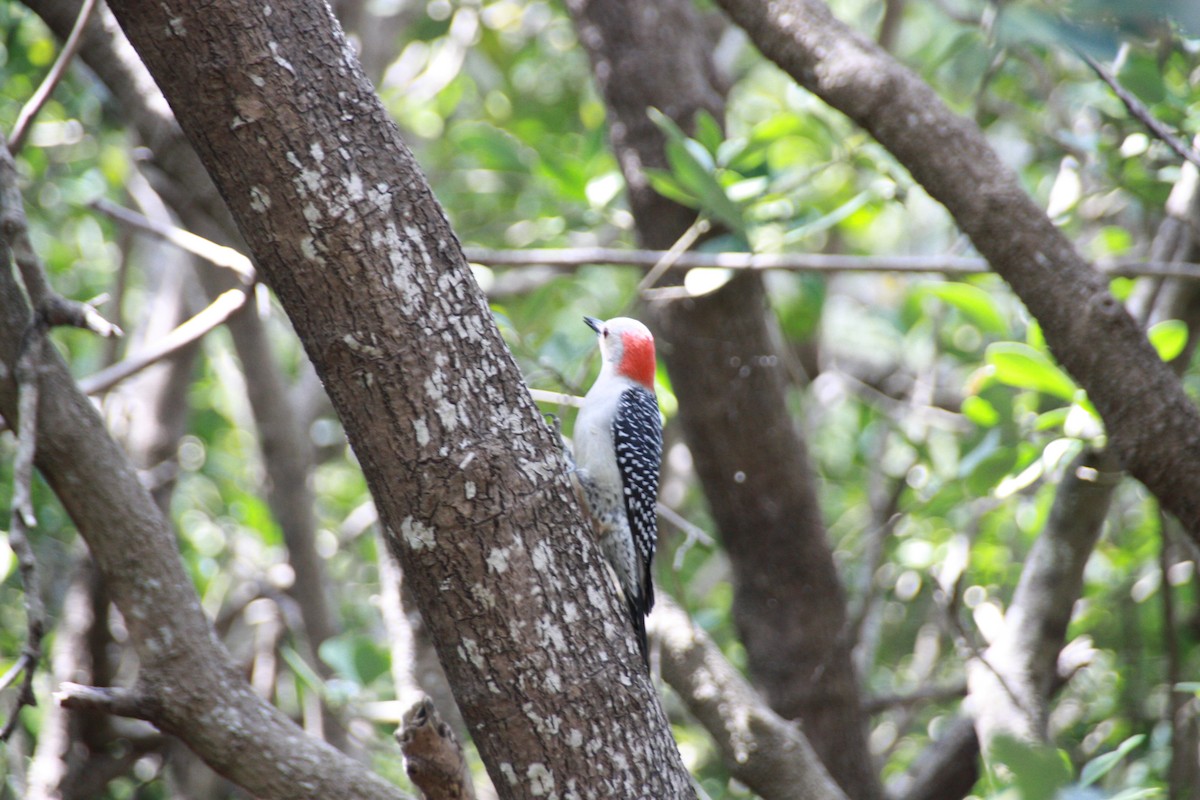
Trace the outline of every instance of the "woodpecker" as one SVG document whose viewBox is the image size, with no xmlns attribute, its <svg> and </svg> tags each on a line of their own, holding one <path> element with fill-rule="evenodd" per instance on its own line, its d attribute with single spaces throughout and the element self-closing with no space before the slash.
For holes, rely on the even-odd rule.
<svg viewBox="0 0 1200 800">
<path fill-rule="evenodd" d="M 656 507 L 662 451 L 662 430 L 658 404 L 654 393 L 655 353 L 653 337 L 645 325 L 634 319 L 619 317 L 604 321 L 584 316 L 585 323 L 597 333 L 602 360 L 601 373 L 585 397 L 574 428 L 575 475 L 594 523 L 602 549 L 619 581 L 644 660 L 648 663 L 645 619 L 654 603 L 651 569 L 657 538 Z"/>
</svg>

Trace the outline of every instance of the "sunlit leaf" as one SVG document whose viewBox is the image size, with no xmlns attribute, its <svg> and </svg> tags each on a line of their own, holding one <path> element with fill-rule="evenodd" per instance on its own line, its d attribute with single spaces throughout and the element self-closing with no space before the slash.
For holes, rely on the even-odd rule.
<svg viewBox="0 0 1200 800">
<path fill-rule="evenodd" d="M 997 342 L 988 347 L 985 356 L 986 361 L 994 370 L 994 375 L 999 381 L 1017 388 L 1034 390 L 1070 401 L 1075 397 L 1077 387 L 1071 379 L 1043 353 L 1025 344 L 1014 342 Z"/>
<path fill-rule="evenodd" d="M 990 403 L 977 395 L 971 395 L 963 399 L 961 406 L 962 413 L 977 426 L 988 428 L 994 426 L 1000 419 L 1000 415 Z"/>
<path fill-rule="evenodd" d="M 1152 325 L 1147 334 L 1149 340 L 1156 350 L 1162 360 L 1168 362 L 1179 356 L 1183 351 L 1187 343 L 1188 337 L 1187 325 L 1182 320 L 1166 320 Z"/>
<path fill-rule="evenodd" d="M 701 109 L 695 116 L 695 139 L 701 143 L 710 153 L 716 155 L 724 139 L 724 135 L 720 125 L 708 110 Z"/>
<path fill-rule="evenodd" d="M 1005 334 L 1008 330 L 1008 322 L 997 307 L 994 295 L 973 284 L 958 282 L 933 283 L 923 288 L 924 292 L 954 307 L 970 318 L 984 331 L 996 334 Z"/>
</svg>

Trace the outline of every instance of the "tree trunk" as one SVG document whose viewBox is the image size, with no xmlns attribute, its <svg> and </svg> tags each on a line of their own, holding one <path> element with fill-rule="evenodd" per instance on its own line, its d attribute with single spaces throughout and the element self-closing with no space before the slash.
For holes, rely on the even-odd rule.
<svg viewBox="0 0 1200 800">
<path fill-rule="evenodd" d="M 845 635 L 845 600 L 819 509 L 803 439 L 788 413 L 783 363 L 777 356 L 761 275 L 746 272 L 709 296 L 655 307 L 661 349 L 679 404 L 679 417 L 702 484 L 734 572 L 734 618 L 746 650 L 749 671 L 773 709 L 787 719 L 798 719 L 829 772 L 850 797 L 867 800 L 882 793 L 866 743 L 866 720 L 850 655 L 853 643 Z M 696 213 L 655 193 L 642 169 L 667 169 L 663 135 L 646 112 L 657 107 L 688 131 L 701 109 L 723 118 L 724 102 L 709 55 L 712 47 L 696 10 L 688 0 L 655 3 L 572 0 L 568 3 L 610 113 L 610 136 L 626 181 L 641 245 L 668 249 L 692 224 Z"/>
<path fill-rule="evenodd" d="M 199 10 L 188 3 L 113 2 L 113 11 L 149 67 L 228 204 L 263 274 L 278 294 L 337 409 L 374 495 L 389 544 L 400 560 L 431 631 L 463 714 L 503 798 L 585 790 L 612 796 L 691 797 L 691 786 L 598 554 L 574 503 L 558 442 L 536 411 L 440 208 L 325 7 L 269 6 L 237 1 Z"/>
</svg>

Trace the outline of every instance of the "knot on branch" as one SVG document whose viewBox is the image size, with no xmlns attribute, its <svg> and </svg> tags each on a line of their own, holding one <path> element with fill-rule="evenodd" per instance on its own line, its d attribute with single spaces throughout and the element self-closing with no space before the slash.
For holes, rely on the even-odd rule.
<svg viewBox="0 0 1200 800">
<path fill-rule="evenodd" d="M 465 759 L 457 739 L 449 725 L 443 721 L 429 698 L 424 697 L 404 714 L 401 724 L 395 735 L 405 757 L 407 774 L 428 800 L 475 800 L 475 794 Z"/>
</svg>

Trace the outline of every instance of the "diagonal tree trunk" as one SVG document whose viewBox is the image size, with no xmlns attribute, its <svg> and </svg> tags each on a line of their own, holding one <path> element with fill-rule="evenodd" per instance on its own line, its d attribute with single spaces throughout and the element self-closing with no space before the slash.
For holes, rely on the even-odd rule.
<svg viewBox="0 0 1200 800">
<path fill-rule="evenodd" d="M 599 555 L 576 509 L 558 443 L 536 411 L 441 210 L 326 8 L 231 2 L 199 9 L 188 3 L 125 1 L 111 5 L 218 186 L 265 277 L 277 293 L 339 412 L 373 493 L 389 545 L 401 561 L 456 692 L 460 707 L 502 797 L 522 797 L 587 789 L 614 796 L 691 797 L 692 790 L 652 686 L 643 671 Z"/>
</svg>

